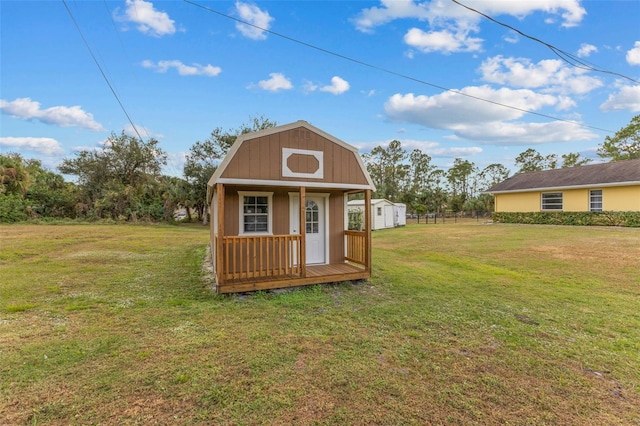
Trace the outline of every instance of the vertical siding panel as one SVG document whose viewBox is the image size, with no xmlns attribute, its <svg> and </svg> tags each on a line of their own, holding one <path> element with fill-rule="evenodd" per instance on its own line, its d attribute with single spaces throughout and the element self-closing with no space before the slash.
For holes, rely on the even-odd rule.
<svg viewBox="0 0 640 426">
<path fill-rule="evenodd" d="M 330 263 L 341 263 L 344 258 L 344 235 L 343 196 L 342 192 L 333 192 L 330 197 Z"/>
<path fill-rule="evenodd" d="M 251 145 L 252 141 L 249 140 L 244 143 L 238 151 L 238 154 L 241 154 L 236 157 L 237 171 L 238 175 L 235 177 L 243 177 L 250 176 L 250 169 Z"/>
<path fill-rule="evenodd" d="M 259 154 L 257 170 L 260 171 L 258 179 L 273 180 L 275 175 L 277 177 L 278 164 L 277 157 L 280 153 L 276 146 L 274 149 L 273 143 L 274 139 L 277 139 L 277 135 L 268 135 L 263 137 L 259 140 L 260 145 L 257 151 Z"/>
<path fill-rule="evenodd" d="M 258 138 L 250 141 L 249 150 L 249 163 L 248 165 L 249 169 L 247 172 L 251 179 L 259 179 L 260 177 L 260 141 L 265 138 Z"/>
<path fill-rule="evenodd" d="M 229 189 L 225 194 L 224 207 L 224 234 L 232 236 L 234 235 L 238 235 L 238 224 L 237 226 L 238 218 L 238 196 L 237 191 Z"/>
<path fill-rule="evenodd" d="M 331 152 L 331 157 L 333 173 L 332 176 L 332 182 L 344 182 L 345 177 L 343 172 L 343 168 L 342 164 L 343 156 L 342 148 L 335 144 L 334 143 Z"/>
<path fill-rule="evenodd" d="M 285 132 L 274 135 L 272 141 L 270 145 L 271 146 L 272 156 L 271 163 L 275 166 L 275 170 L 272 170 L 272 179 L 280 179 L 282 176 L 283 165 L 282 158 L 282 148 L 286 146 L 285 142 L 287 137 L 290 132 Z"/>
<path fill-rule="evenodd" d="M 351 182 L 351 176 L 353 172 L 352 167 L 350 160 L 351 155 L 346 149 L 342 148 L 341 149 L 340 161 L 340 165 L 342 176 L 341 182 Z"/>
<path fill-rule="evenodd" d="M 261 138 L 259 142 L 258 149 L 260 159 L 265 159 L 269 158 L 270 150 L 271 152 L 270 146 L 270 142 L 269 138 Z M 260 161 L 259 175 L 257 178 L 264 176 L 269 176 L 269 169 L 274 166 L 268 161 Z"/>
</svg>

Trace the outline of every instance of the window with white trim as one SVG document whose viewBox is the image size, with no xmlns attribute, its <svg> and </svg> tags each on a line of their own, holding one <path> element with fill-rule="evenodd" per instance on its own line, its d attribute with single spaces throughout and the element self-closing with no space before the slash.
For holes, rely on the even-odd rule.
<svg viewBox="0 0 640 426">
<path fill-rule="evenodd" d="M 272 192 L 249 192 L 239 191 L 239 213 L 240 211 L 239 235 L 254 234 L 272 234 Z"/>
<path fill-rule="evenodd" d="M 589 203 L 590 211 L 602 211 L 603 209 L 603 197 L 602 190 L 590 190 L 590 198 Z"/>
<path fill-rule="evenodd" d="M 377 207 L 377 216 L 382 216 L 382 207 Z"/>
<path fill-rule="evenodd" d="M 554 192 L 552 193 L 541 193 L 541 210 L 563 210 L 563 192 Z"/>
</svg>

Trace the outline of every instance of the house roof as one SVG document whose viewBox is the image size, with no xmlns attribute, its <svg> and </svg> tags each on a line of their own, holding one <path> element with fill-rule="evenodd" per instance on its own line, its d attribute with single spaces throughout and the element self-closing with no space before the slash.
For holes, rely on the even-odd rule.
<svg viewBox="0 0 640 426">
<path fill-rule="evenodd" d="M 580 188 L 587 187 L 596 187 L 640 185 L 640 159 L 635 159 L 596 164 L 549 170 L 524 173 L 517 174 L 493 186 L 485 192 L 492 194 L 515 192 L 529 192 L 543 190 Z"/>
<path fill-rule="evenodd" d="M 354 188 L 368 189 L 375 190 L 375 187 L 359 154 L 358 149 L 310 124 L 304 120 L 300 120 L 295 122 L 266 129 L 256 132 L 239 135 L 227 154 L 208 182 L 209 188 L 213 187 L 216 183 L 225 181 L 224 174 L 227 168 L 244 143 L 256 139 L 300 128 L 304 128 L 345 149 L 352 152 L 359 167 L 366 183 L 354 185 Z M 260 182 L 265 185 L 275 185 L 279 182 L 271 181 Z M 303 183 L 309 186 L 319 186 L 312 182 L 307 181 Z M 286 184 L 295 185 L 296 181 L 286 180 Z"/>
</svg>

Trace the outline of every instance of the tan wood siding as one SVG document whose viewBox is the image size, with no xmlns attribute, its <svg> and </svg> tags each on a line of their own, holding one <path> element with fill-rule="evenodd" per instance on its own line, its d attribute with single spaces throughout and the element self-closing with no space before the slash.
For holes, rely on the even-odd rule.
<svg viewBox="0 0 640 426">
<path fill-rule="evenodd" d="M 340 192 L 335 192 L 330 194 L 329 201 L 329 263 L 333 264 L 344 262 L 344 203 L 343 194 Z"/>
<path fill-rule="evenodd" d="M 229 179 L 274 180 L 308 182 L 342 183 L 366 185 L 368 183 L 365 176 L 360 167 L 355 153 L 317 134 L 302 128 L 302 130 L 294 129 L 253 139 L 247 140 L 241 145 L 235 155 L 231 160 L 221 177 Z M 282 176 L 282 148 L 290 148 L 323 152 L 323 178 L 319 179 Z M 312 158 L 299 157 L 293 160 L 299 162 L 294 168 L 309 169 L 317 161 Z M 294 136 L 309 133 L 309 138 L 298 138 Z"/>
<path fill-rule="evenodd" d="M 274 192 L 274 188 L 266 187 L 262 187 L 258 188 L 254 187 L 234 187 L 226 186 L 227 190 L 225 196 L 225 235 L 232 236 L 236 236 L 240 234 L 240 223 L 239 191 L 262 192 L 273 192 L 272 219 L 272 234 L 281 235 L 289 234 L 289 191 L 280 189 Z"/>
<path fill-rule="evenodd" d="M 266 191 L 273 192 L 272 217 L 272 230 L 274 235 L 286 235 L 290 233 L 290 205 L 289 192 L 298 192 L 293 188 L 264 188 L 227 186 L 225 191 L 224 210 L 225 223 L 224 230 L 224 236 L 238 236 L 240 232 L 240 218 L 239 191 Z M 329 263 L 334 264 L 344 262 L 344 196 L 342 191 L 330 191 L 328 212 L 329 220 Z M 307 193 L 307 197 L 313 196 L 313 193 Z"/>
</svg>

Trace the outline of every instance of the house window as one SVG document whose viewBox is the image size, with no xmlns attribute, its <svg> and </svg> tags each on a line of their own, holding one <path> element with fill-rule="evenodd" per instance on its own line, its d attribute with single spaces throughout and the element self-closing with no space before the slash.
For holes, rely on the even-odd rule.
<svg viewBox="0 0 640 426">
<path fill-rule="evenodd" d="M 382 207 L 377 207 L 377 216 L 382 216 Z"/>
<path fill-rule="evenodd" d="M 245 192 L 239 191 L 240 210 L 240 217 L 239 234 L 271 234 L 272 225 L 272 192 Z"/>
<path fill-rule="evenodd" d="M 602 211 L 603 209 L 603 199 L 602 190 L 591 190 L 590 193 L 590 211 Z"/>
<path fill-rule="evenodd" d="M 563 210 L 563 196 L 562 192 L 554 192 L 552 193 L 542 193 L 541 198 L 541 206 L 542 210 Z"/>
</svg>

